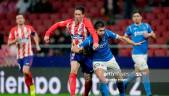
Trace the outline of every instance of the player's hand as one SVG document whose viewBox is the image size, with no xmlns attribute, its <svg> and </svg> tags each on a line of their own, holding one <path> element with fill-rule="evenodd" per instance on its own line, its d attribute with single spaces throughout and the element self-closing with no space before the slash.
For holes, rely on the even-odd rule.
<svg viewBox="0 0 169 96">
<path fill-rule="evenodd" d="M 99 46 L 99 44 L 98 43 L 94 43 L 93 45 L 93 49 L 96 50 Z"/>
<path fill-rule="evenodd" d="M 36 45 L 36 49 L 37 51 L 41 51 L 41 49 L 39 45 Z"/>
<path fill-rule="evenodd" d="M 134 43 L 134 46 L 138 46 L 145 42 L 145 40 L 137 43 Z"/>
<path fill-rule="evenodd" d="M 144 32 L 143 36 L 144 34 L 144 38 L 148 39 L 151 35 L 151 33 Z"/>
<path fill-rule="evenodd" d="M 79 53 L 80 49 L 79 50 L 78 46 L 74 45 L 71 46 L 71 51 L 75 53 Z"/>
<path fill-rule="evenodd" d="M 49 36 L 45 36 L 44 39 L 45 43 L 49 43 L 50 39 L 49 41 Z"/>
</svg>

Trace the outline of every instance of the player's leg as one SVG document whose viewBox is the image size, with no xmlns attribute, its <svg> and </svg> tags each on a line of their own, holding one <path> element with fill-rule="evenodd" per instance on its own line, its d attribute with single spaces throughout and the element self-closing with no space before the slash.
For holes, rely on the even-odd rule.
<svg viewBox="0 0 169 96">
<path fill-rule="evenodd" d="M 149 69 L 147 63 L 147 55 L 141 55 L 140 59 L 141 57 L 143 62 L 140 64 L 140 66 L 139 67 L 142 74 L 142 81 L 144 86 L 145 92 L 146 90 L 146 95 L 149 96 L 150 96 L 152 95 L 151 90 L 150 84 L 149 73 Z"/>
<path fill-rule="evenodd" d="M 129 82 L 137 78 L 138 74 L 140 77 L 139 73 L 140 75 L 139 63 L 137 62 L 141 60 L 140 59 L 138 55 L 132 55 L 132 58 L 135 64 L 134 67 L 135 65 L 135 71 L 132 72 L 128 74 L 127 78 L 124 82 L 125 86 L 128 85 Z"/>
<path fill-rule="evenodd" d="M 27 57 L 26 56 L 23 60 L 24 63 L 22 71 L 24 75 L 25 81 L 26 84 L 28 88 L 31 95 L 31 96 L 35 96 L 35 86 L 33 82 L 32 74 L 30 70 L 30 68 L 32 64 L 33 57 L 31 56 Z"/>
<path fill-rule="evenodd" d="M 80 61 L 80 65 L 82 69 L 83 74 L 84 72 L 85 86 L 85 90 L 83 94 L 83 96 L 88 96 L 90 91 L 92 87 L 92 81 L 93 67 L 93 63 L 92 65 L 93 61 L 91 57 L 84 56 L 83 60 L 82 61 L 81 63 Z"/>
<path fill-rule="evenodd" d="M 71 96 L 75 96 L 76 87 L 76 83 L 77 73 L 80 66 L 80 64 L 76 61 L 71 61 L 71 70 L 69 76 L 69 82 L 70 90 L 70 94 Z"/>
<path fill-rule="evenodd" d="M 70 90 L 70 94 L 71 96 L 75 96 L 76 87 L 76 83 L 77 73 L 79 69 L 80 65 L 78 61 L 80 61 L 81 57 L 81 55 L 79 54 L 72 53 L 71 56 L 70 61 L 71 69 L 69 74 L 69 78 L 68 82 L 70 87 L 69 86 Z"/>
<path fill-rule="evenodd" d="M 90 73 L 84 73 L 85 85 L 85 90 L 83 94 L 83 96 L 88 96 L 90 91 L 92 87 L 92 74 Z"/>
<path fill-rule="evenodd" d="M 149 75 L 149 71 L 147 63 L 147 55 L 137 55 L 136 59 L 137 57 L 137 61 L 135 61 L 135 65 L 136 63 L 135 68 L 137 68 L 137 71 L 138 69 L 140 73 L 136 75 L 142 76 L 142 80 L 144 87 L 144 88 L 146 92 L 147 96 L 151 96 L 152 95 L 151 91 L 150 82 Z"/>
<path fill-rule="evenodd" d="M 108 82 L 108 81 L 104 75 L 104 74 L 107 69 L 107 67 L 105 63 L 107 62 L 93 62 L 93 65 L 94 71 L 96 75 L 99 79 L 100 80 L 99 87 L 100 91 L 102 95 L 103 96 L 109 96 Z"/>
<path fill-rule="evenodd" d="M 115 59 L 116 58 L 112 58 L 109 62 L 108 60 L 108 65 L 107 66 L 109 69 L 110 67 L 115 76 L 115 78 L 117 81 L 117 86 L 119 90 L 120 94 L 120 96 L 125 96 L 125 88 L 123 80 L 124 82 L 123 77 L 123 76 L 119 66 Z"/>
</svg>

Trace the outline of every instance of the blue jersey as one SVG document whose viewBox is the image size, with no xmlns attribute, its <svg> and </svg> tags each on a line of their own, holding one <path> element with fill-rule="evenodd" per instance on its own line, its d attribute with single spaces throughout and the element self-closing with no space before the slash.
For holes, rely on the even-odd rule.
<svg viewBox="0 0 169 96">
<path fill-rule="evenodd" d="M 140 45 L 138 46 L 134 46 L 132 52 L 132 54 L 147 54 L 148 48 L 148 41 L 145 37 L 144 39 L 144 33 L 146 32 L 151 33 L 152 31 L 152 29 L 149 24 L 145 23 L 141 23 L 140 25 L 132 24 L 127 27 L 125 34 L 126 35 L 130 37 L 131 37 L 132 40 L 137 43 L 138 42 L 146 41 L 144 42 Z"/>
<path fill-rule="evenodd" d="M 109 47 L 108 39 L 110 38 L 115 39 L 119 38 L 118 37 L 118 35 L 111 31 L 106 29 L 104 34 L 102 38 L 99 39 L 99 45 L 98 49 L 94 50 L 92 56 L 93 54 L 93 60 L 96 61 L 109 61 L 112 57 L 113 59 L 113 55 Z M 92 46 L 93 44 L 93 40 L 91 36 L 90 36 L 85 39 L 87 40 L 84 40 L 82 44 L 79 46 L 84 48 L 88 46 L 90 47 L 94 47 Z"/>
</svg>

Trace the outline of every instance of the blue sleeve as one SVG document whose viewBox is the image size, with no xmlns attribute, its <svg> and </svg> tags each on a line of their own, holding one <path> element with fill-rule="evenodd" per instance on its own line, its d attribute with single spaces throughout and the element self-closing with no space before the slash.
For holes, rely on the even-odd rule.
<svg viewBox="0 0 169 96">
<path fill-rule="evenodd" d="M 151 27 L 147 22 L 146 25 L 146 26 L 148 33 L 151 33 L 153 31 Z"/>
<path fill-rule="evenodd" d="M 83 47 L 83 48 L 91 45 L 93 42 L 92 36 L 88 36 L 79 46 L 79 47 Z"/>
<path fill-rule="evenodd" d="M 118 34 L 115 33 L 109 30 L 106 30 L 106 34 L 109 38 L 116 39 L 118 38 Z"/>
<path fill-rule="evenodd" d="M 126 28 L 125 35 L 130 36 L 131 36 L 131 26 L 129 26 Z"/>
</svg>

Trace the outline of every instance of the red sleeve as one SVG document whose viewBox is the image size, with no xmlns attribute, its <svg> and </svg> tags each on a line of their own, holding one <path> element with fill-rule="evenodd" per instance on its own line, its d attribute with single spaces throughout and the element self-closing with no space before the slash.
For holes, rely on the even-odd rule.
<svg viewBox="0 0 169 96">
<path fill-rule="evenodd" d="M 84 21 L 85 27 L 86 27 L 88 31 L 91 35 L 93 39 L 94 44 L 95 43 L 98 43 L 98 35 L 97 35 L 95 30 L 93 26 L 91 21 L 89 19 L 85 18 L 84 17 Z"/>
<path fill-rule="evenodd" d="M 15 28 L 13 28 L 10 30 L 9 39 L 10 40 L 14 40 L 15 38 L 14 31 L 15 33 Z"/>
<path fill-rule="evenodd" d="M 50 36 L 54 31 L 55 30 L 59 27 L 66 27 L 67 25 L 71 20 L 70 18 L 69 20 L 65 20 L 65 21 L 58 22 L 53 25 L 46 31 L 45 36 Z"/>
<path fill-rule="evenodd" d="M 30 26 L 31 32 L 38 32 L 31 26 Z"/>
</svg>

